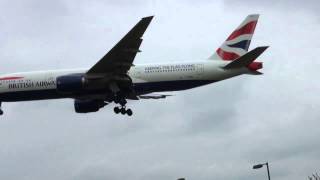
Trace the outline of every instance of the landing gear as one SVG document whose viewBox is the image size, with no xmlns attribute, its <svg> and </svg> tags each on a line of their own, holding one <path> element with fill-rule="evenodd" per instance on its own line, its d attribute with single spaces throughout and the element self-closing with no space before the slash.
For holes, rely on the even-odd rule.
<svg viewBox="0 0 320 180">
<path fill-rule="evenodd" d="M 120 107 L 116 107 L 114 108 L 114 112 L 117 114 L 121 113 L 123 115 L 127 114 L 128 116 L 132 116 L 133 114 L 132 110 L 130 109 L 126 109 L 126 107 L 124 106 Z"/>
<path fill-rule="evenodd" d="M 120 108 L 119 107 L 115 107 L 114 110 L 114 111 L 117 115 L 120 111 Z"/>
<path fill-rule="evenodd" d="M 128 116 L 132 116 L 133 114 L 132 110 L 131 109 L 127 109 L 126 113 L 127 113 Z"/>
<path fill-rule="evenodd" d="M 2 114 L 4 113 L 1 107 L 1 101 L 0 104 L 0 115 L 4 115 Z"/>
<path fill-rule="evenodd" d="M 133 114 L 132 110 L 129 108 L 130 109 L 126 109 L 126 106 L 125 106 L 127 102 L 126 99 L 122 98 L 116 97 L 114 101 L 116 104 L 120 104 L 121 105 L 120 107 L 116 107 L 114 108 L 114 112 L 117 114 L 121 113 L 123 115 L 127 114 L 128 116 L 132 116 Z"/>
<path fill-rule="evenodd" d="M 120 110 L 121 114 L 124 115 L 126 114 L 126 110 L 123 106 Z"/>
</svg>

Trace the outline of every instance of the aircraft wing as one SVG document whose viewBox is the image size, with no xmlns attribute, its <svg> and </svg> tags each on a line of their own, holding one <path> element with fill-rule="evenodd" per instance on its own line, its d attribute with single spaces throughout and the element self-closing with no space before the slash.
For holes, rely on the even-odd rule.
<svg viewBox="0 0 320 180">
<path fill-rule="evenodd" d="M 139 48 L 142 42 L 142 37 L 145 31 L 152 20 L 153 16 L 149 16 L 141 19 L 114 47 L 99 61 L 90 69 L 88 70 L 86 74 L 88 78 L 92 77 L 92 78 L 104 76 L 112 74 L 113 75 L 126 74 L 130 68 L 133 64 L 134 59 L 137 53 L 140 52 Z"/>
</svg>

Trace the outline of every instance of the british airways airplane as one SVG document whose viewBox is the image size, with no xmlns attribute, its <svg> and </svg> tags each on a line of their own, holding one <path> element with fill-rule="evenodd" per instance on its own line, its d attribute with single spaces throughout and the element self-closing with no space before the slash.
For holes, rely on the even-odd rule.
<svg viewBox="0 0 320 180">
<path fill-rule="evenodd" d="M 258 19 L 259 15 L 254 14 L 248 16 L 239 26 L 216 51 L 212 56 L 205 60 L 179 63 L 170 63 L 143 65 L 135 65 L 133 62 L 136 55 L 142 42 L 142 36 L 153 18 L 152 16 L 143 18 L 103 57 L 93 66 L 89 69 L 57 70 L 26 72 L 7 74 L 0 76 L 0 102 L 12 102 L 51 99 L 64 98 L 70 98 L 74 99 L 74 108 L 77 113 L 83 113 L 96 112 L 101 108 L 111 103 L 119 104 L 114 107 L 115 114 L 126 114 L 130 116 L 134 113 L 130 108 L 126 108 L 127 100 L 154 99 L 166 98 L 171 95 L 157 94 L 152 94 L 154 93 L 185 90 L 205 85 L 240 75 L 245 74 L 259 75 L 262 74 L 258 70 L 262 68 L 262 62 L 254 62 L 268 47 L 266 46 L 258 47 L 248 52 L 249 47 Z M 2 108 L 0 114 L 3 114 Z"/>
</svg>

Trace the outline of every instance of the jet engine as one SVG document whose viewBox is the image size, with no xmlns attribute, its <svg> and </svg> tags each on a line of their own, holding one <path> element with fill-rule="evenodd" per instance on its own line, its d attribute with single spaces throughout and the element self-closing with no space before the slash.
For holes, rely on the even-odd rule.
<svg viewBox="0 0 320 180">
<path fill-rule="evenodd" d="M 103 101 L 104 100 L 77 100 L 77 98 L 74 102 L 74 107 L 76 112 L 79 113 L 85 113 L 94 112 L 98 111 L 98 110 L 108 104 Z"/>
<path fill-rule="evenodd" d="M 61 92 L 75 92 L 83 90 L 85 83 L 85 78 L 83 75 L 79 74 L 74 74 L 76 75 L 66 75 L 57 77 L 56 81 L 57 83 L 57 90 Z"/>
</svg>

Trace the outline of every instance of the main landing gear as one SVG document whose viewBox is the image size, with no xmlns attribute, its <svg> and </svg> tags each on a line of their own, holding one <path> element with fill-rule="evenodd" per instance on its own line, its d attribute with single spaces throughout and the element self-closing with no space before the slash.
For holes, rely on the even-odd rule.
<svg viewBox="0 0 320 180">
<path fill-rule="evenodd" d="M 125 106 L 121 106 L 123 107 L 116 107 L 114 108 L 114 112 L 117 114 L 121 113 L 123 115 L 127 114 L 128 116 L 132 116 L 133 114 L 132 110 L 130 108 L 128 109 L 127 110 Z"/>
<path fill-rule="evenodd" d="M 123 115 L 127 114 L 128 116 L 132 116 L 133 114 L 132 110 L 130 108 L 126 109 L 126 106 L 125 106 L 127 102 L 123 97 L 122 99 L 117 97 L 116 97 L 114 101 L 116 104 L 120 104 L 121 105 L 114 108 L 114 112 L 117 114 L 121 113 Z"/>
</svg>

